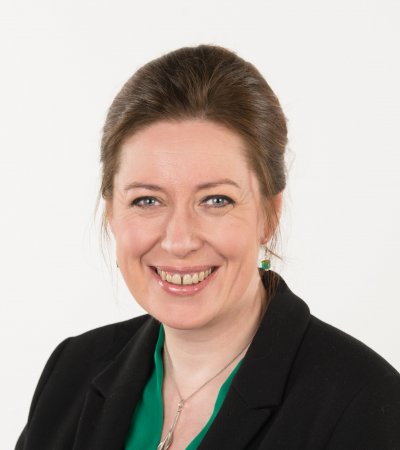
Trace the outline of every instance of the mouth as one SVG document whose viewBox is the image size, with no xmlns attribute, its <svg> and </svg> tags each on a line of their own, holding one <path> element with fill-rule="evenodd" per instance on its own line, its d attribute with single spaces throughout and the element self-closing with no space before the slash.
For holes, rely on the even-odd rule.
<svg viewBox="0 0 400 450">
<path fill-rule="evenodd" d="M 186 286 L 197 285 L 203 282 L 213 273 L 219 268 L 215 266 L 210 266 L 207 268 L 203 268 L 194 270 L 184 269 L 176 269 L 164 267 L 151 267 L 152 270 L 160 277 L 163 282 L 173 285 L 182 286 Z"/>
</svg>

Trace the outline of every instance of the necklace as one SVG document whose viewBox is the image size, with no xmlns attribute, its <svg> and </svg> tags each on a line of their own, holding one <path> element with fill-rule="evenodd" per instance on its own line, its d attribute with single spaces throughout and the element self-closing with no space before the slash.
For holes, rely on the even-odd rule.
<svg viewBox="0 0 400 450">
<path fill-rule="evenodd" d="M 219 375 L 235 361 L 250 345 L 254 337 L 254 335 L 249 343 L 232 359 L 221 369 L 214 375 L 188 396 L 185 398 L 183 398 L 180 392 L 174 377 L 173 374 L 173 366 L 171 358 L 165 342 L 164 347 L 165 351 L 168 362 L 171 368 L 171 379 L 178 394 L 180 400 L 179 401 L 175 415 L 172 424 L 169 429 L 166 435 L 160 442 L 157 447 L 157 450 L 167 450 L 171 446 L 173 438 L 173 434 L 175 430 L 178 420 L 183 409 L 185 403 L 195 395 L 202 389 Z"/>
</svg>

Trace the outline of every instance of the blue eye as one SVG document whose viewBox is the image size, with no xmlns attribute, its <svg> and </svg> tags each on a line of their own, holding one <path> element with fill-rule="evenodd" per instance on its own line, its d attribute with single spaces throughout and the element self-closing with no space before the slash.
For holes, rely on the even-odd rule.
<svg viewBox="0 0 400 450">
<path fill-rule="evenodd" d="M 232 199 L 224 195 L 212 195 L 214 196 L 209 196 L 204 199 L 203 202 L 207 204 L 207 206 L 209 206 L 217 208 L 221 208 L 235 203 Z"/>
<path fill-rule="evenodd" d="M 131 206 L 135 206 L 143 208 L 151 207 L 157 204 L 159 202 L 153 197 L 140 197 L 136 199 L 135 199 L 131 202 Z"/>
</svg>

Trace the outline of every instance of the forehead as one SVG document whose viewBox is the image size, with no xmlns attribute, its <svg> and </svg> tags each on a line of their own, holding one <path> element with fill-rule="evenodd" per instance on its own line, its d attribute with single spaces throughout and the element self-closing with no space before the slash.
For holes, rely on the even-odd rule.
<svg viewBox="0 0 400 450">
<path fill-rule="evenodd" d="M 254 175 L 249 169 L 245 156 L 245 144 L 240 136 L 226 127 L 209 121 L 197 120 L 188 120 L 179 122 L 158 122 L 136 133 L 125 141 L 122 146 L 119 171 L 115 181 L 121 183 L 135 181 L 151 181 L 158 180 L 173 185 L 179 183 L 192 184 L 202 181 L 214 181 L 214 179 L 229 177 L 242 184 L 250 183 Z"/>
</svg>

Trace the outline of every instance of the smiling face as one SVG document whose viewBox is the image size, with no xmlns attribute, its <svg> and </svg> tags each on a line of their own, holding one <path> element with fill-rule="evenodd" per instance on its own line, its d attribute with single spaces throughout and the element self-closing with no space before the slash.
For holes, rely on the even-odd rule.
<svg viewBox="0 0 400 450">
<path fill-rule="evenodd" d="M 198 329 L 228 321 L 235 321 L 238 316 L 256 308 L 261 309 L 264 296 L 257 267 L 258 248 L 268 235 L 263 219 L 259 185 L 255 174 L 249 169 L 244 156 L 244 144 L 240 136 L 222 126 L 209 121 L 186 120 L 181 122 L 158 122 L 128 138 L 122 146 L 119 172 L 114 177 L 113 198 L 107 202 L 107 215 L 116 243 L 117 259 L 120 270 L 130 291 L 138 303 L 150 314 L 168 326 L 181 329 Z"/>
</svg>

